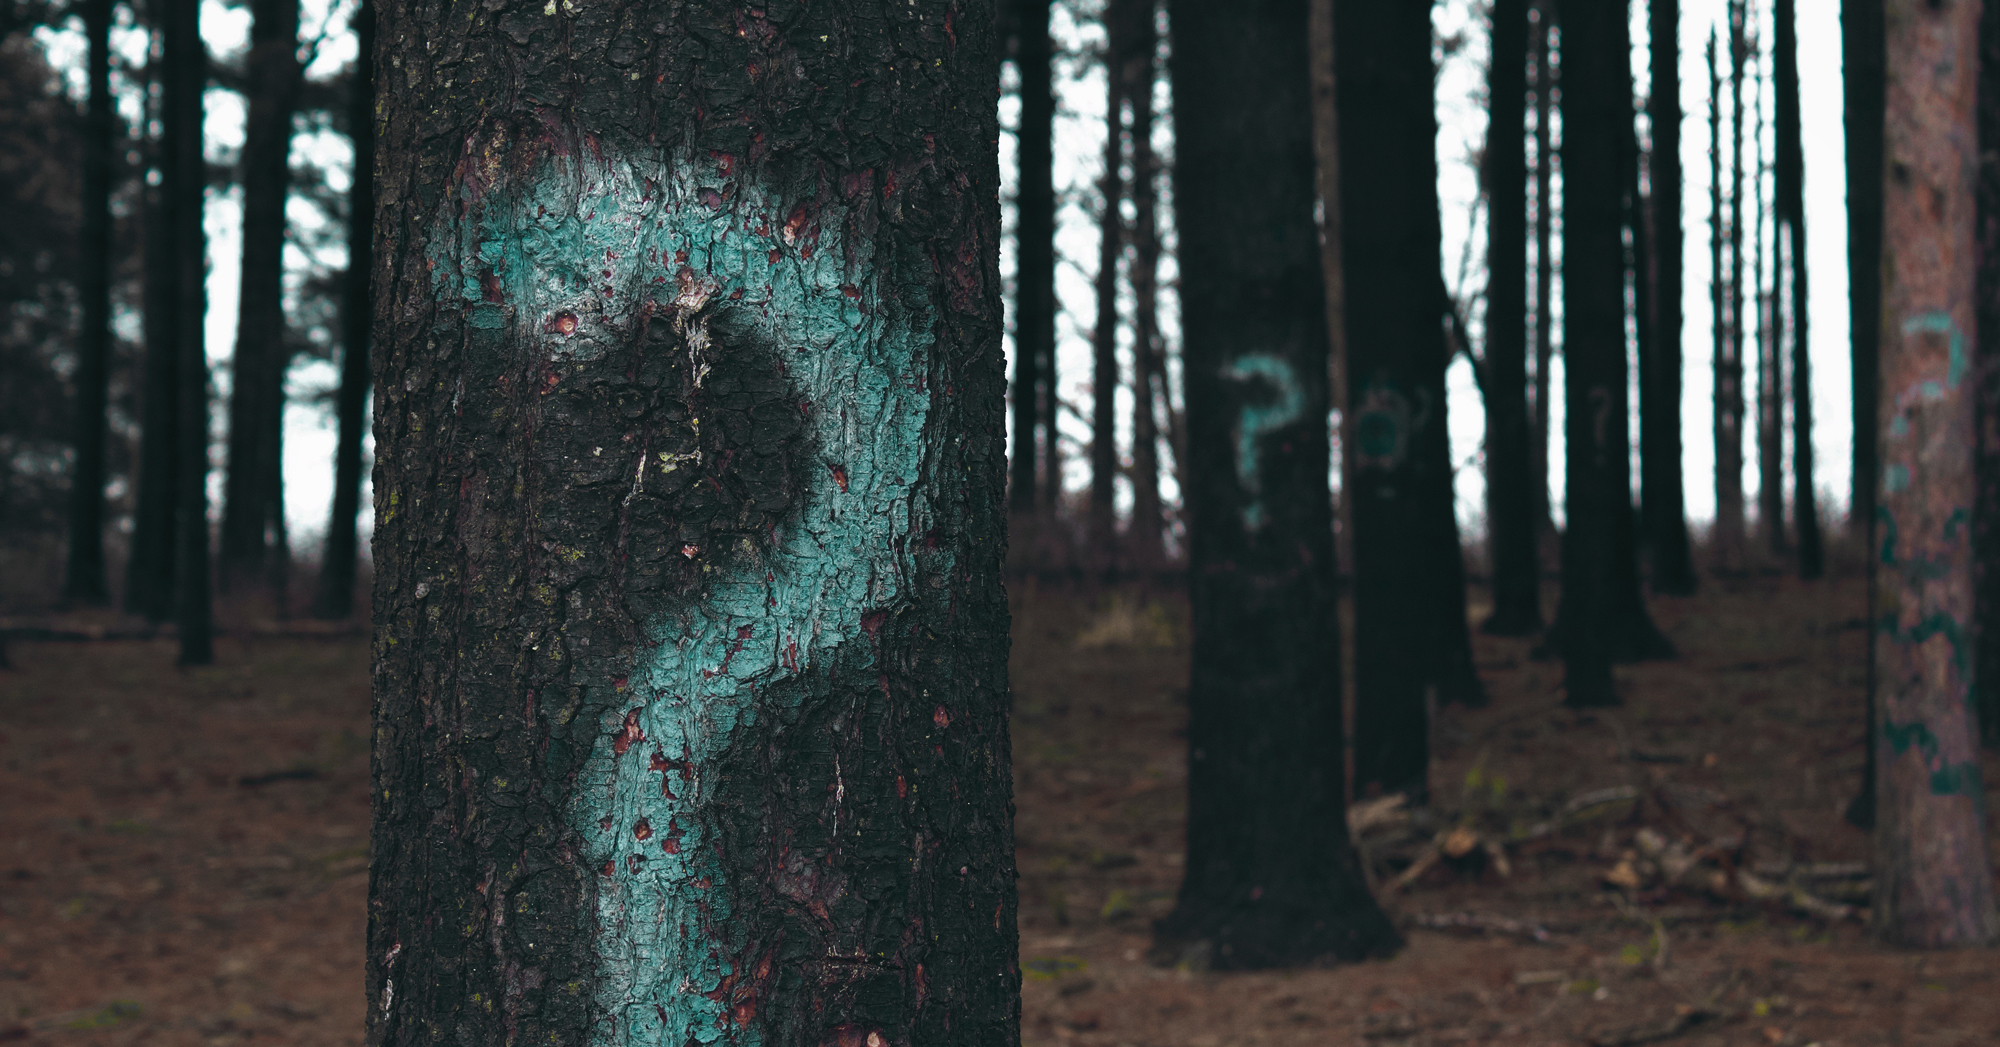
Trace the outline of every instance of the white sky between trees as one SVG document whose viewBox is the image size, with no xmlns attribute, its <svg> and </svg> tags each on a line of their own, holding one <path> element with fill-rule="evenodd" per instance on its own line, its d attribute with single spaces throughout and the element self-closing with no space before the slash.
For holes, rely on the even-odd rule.
<svg viewBox="0 0 2000 1047">
<path fill-rule="evenodd" d="M 1798 27 L 1805 170 L 1816 474 L 1823 519 L 1832 525 L 1844 514 L 1851 461 L 1844 156 L 1840 32 L 1836 4 L 1801 3 Z M 1097 242 L 1095 184 L 1102 171 L 1105 94 L 1099 0 L 1059 0 L 1053 19 L 1059 91 L 1054 167 L 1059 207 L 1058 336 L 1063 400 L 1088 412 Z M 1707 75 L 1704 53 L 1709 26 L 1722 27 L 1727 0 L 1683 0 L 1681 39 L 1684 303 L 1683 461 L 1689 519 L 1702 527 L 1714 513 L 1708 234 Z M 1477 190 L 1471 158 L 1484 140 L 1486 120 L 1487 0 L 1441 0 L 1432 14 L 1440 39 L 1462 37 L 1463 45 L 1440 57 L 1437 98 L 1444 277 L 1463 301 L 1484 285 L 1484 214 L 1469 220 Z M 296 549 L 315 544 L 324 533 L 331 499 L 335 429 L 330 408 L 301 401 L 337 383 L 334 364 L 301 360 L 290 372 L 284 458 L 287 516 Z M 209 194 L 206 218 L 210 249 L 207 349 L 221 392 L 228 391 L 227 362 L 233 350 L 241 262 L 239 188 Z M 1468 366 L 1461 358 L 1447 374 L 1460 523 L 1469 541 L 1484 531 L 1484 479 L 1479 465 L 1484 412 Z M 303 0 L 302 39 L 323 36 L 306 75 L 325 78 L 353 59 L 356 43 L 346 24 L 355 0 Z M 206 150 L 211 160 L 233 157 L 243 142 L 245 107 L 239 95 L 213 88 L 207 93 Z M 239 55 L 248 46 L 248 8 L 203 0 L 201 32 L 215 55 Z M 344 136 L 318 131 L 295 138 L 292 161 L 328 167 L 330 188 L 344 191 L 352 153 Z M 79 22 L 35 33 L 75 98 L 84 95 L 84 43 Z M 1162 331 L 1172 346 L 1179 342 L 1170 184 L 1163 187 Z M 1011 94 L 1001 101 L 1003 217 L 1011 237 L 1018 180 L 1014 135 L 1020 107 Z M 338 242 L 311 255 L 297 245 L 287 246 L 287 287 L 295 290 L 310 268 L 339 269 L 347 263 Z M 1087 423 L 1065 412 L 1066 486 L 1087 486 Z M 1562 496 L 1561 359 L 1552 370 L 1555 405 L 1550 482 L 1558 514 Z M 1642 93 L 1649 83 L 1646 3 L 1633 2 L 1634 81 Z M 1157 87 L 1155 147 L 1164 162 L 1172 159 L 1171 96 L 1164 82 Z M 143 59 L 144 34 L 126 24 L 114 30 L 114 47 L 134 65 Z M 1757 485 L 1754 425 L 1746 435 L 1744 486 L 1754 512 Z M 293 222 L 311 229 L 325 219 L 296 197 L 289 208 Z M 1003 240 L 1002 269 L 1011 302 L 1015 265 L 1011 239 Z M 1768 85 L 1764 93 L 1767 151 L 1775 142 Z M 1763 0 L 1762 46 L 1772 46 L 1768 0 Z M 1747 402 L 1755 407 L 1755 364 L 1746 367 Z M 1121 328 L 1121 355 L 1129 375 L 1130 330 Z M 121 103 L 127 119 L 137 114 L 137 96 L 128 93 Z M 1482 344 L 1483 307 L 1467 319 Z M 1131 393 L 1120 389 L 1121 441 Z M 1755 361 L 1755 328 L 1746 333 L 1746 362 Z M 128 336 L 137 335 L 137 316 L 118 317 Z M 1130 292 L 1121 290 L 1120 308 L 1130 320 Z M 1129 486 L 1120 480 L 1120 507 L 1130 506 Z M 372 517 L 363 498 L 362 527 Z M 220 472 L 210 483 L 219 500 Z"/>
</svg>

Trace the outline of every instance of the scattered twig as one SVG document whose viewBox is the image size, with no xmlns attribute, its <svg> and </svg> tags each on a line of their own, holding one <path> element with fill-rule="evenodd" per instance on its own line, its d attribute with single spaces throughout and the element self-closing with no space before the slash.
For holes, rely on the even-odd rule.
<svg viewBox="0 0 2000 1047">
<path fill-rule="evenodd" d="M 1612 803 L 1637 800 L 1640 794 L 1639 789 L 1633 786 L 1616 786 L 1587 792 L 1572 798 L 1549 820 L 1533 826 L 1511 842 L 1520 843 L 1552 835 L 1560 831 L 1567 820 L 1587 810 Z"/>
<path fill-rule="evenodd" d="M 1428 914 L 1419 913 L 1407 917 L 1409 925 L 1437 930 L 1469 930 L 1514 935 L 1540 942 L 1551 941 L 1551 933 L 1541 925 L 1497 916 L 1468 913 Z"/>
</svg>

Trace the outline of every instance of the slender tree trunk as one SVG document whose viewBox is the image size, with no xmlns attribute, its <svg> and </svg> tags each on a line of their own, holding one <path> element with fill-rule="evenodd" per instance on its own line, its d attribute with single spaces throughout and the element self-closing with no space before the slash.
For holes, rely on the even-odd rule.
<svg viewBox="0 0 2000 1047">
<path fill-rule="evenodd" d="M 1846 147 L 1850 337 L 1853 431 L 1849 526 L 1852 537 L 1862 545 L 1867 581 L 1866 607 L 1872 616 L 1877 598 L 1877 409 L 1880 351 L 1883 326 L 1881 282 L 1866 275 L 1880 272 L 1882 257 L 1886 38 L 1884 0 L 1842 0 L 1844 122 Z M 1877 777 L 1876 746 L 1867 744 L 1862 788 L 1845 813 L 1849 822 L 1865 828 L 1873 826 Z M 1870 644 L 1866 664 L 1866 738 L 1874 738 L 1876 721 L 1876 647 Z"/>
<path fill-rule="evenodd" d="M 1652 589 L 1661 594 L 1691 595 L 1697 587 L 1686 520 L 1683 478 L 1681 421 L 1683 361 L 1683 191 L 1680 146 L 1681 119 L 1678 34 L 1680 21 L 1679 0 L 1652 0 L 1649 7 L 1651 82 L 1649 105 L 1651 130 L 1650 181 L 1652 197 L 1653 335 L 1642 383 L 1641 428 L 1642 531 L 1650 562 Z"/>
<path fill-rule="evenodd" d="M 140 380 L 141 434 L 133 533 L 126 577 L 125 610 L 154 622 L 167 621 L 174 613 L 173 591 L 175 548 L 176 449 L 178 444 L 178 367 L 175 351 L 178 276 L 172 244 L 171 217 L 164 181 L 171 159 L 168 140 L 163 135 L 154 137 L 150 145 L 152 166 L 161 173 L 162 184 L 144 188 L 142 250 L 144 356 Z M 156 42 L 148 62 L 158 84 L 164 67 L 163 50 Z M 164 12 L 153 11 L 155 42 L 164 36 Z M 156 101 L 146 107 L 148 119 L 165 113 Z"/>
<path fill-rule="evenodd" d="M 1489 203 L 1486 381 L 1488 527 L 1491 541 L 1493 612 L 1484 624 L 1485 632 L 1518 637 L 1539 632 L 1543 625 L 1540 609 L 1540 574 L 1530 455 L 1531 434 L 1527 398 L 1527 205 L 1525 138 L 1526 71 L 1528 64 L 1528 0 L 1497 0 L 1492 9 L 1492 58 L 1489 89 L 1491 113 L 1486 158 Z"/>
<path fill-rule="evenodd" d="M 1824 550 L 1814 480 L 1813 416 L 1808 305 L 1808 261 L 1803 190 L 1803 156 L 1795 0 L 1776 0 L 1776 71 L 1777 188 L 1779 215 L 1787 234 L 1785 245 L 1790 255 L 1792 355 L 1791 373 L 1794 483 L 1793 507 L 1800 576 L 1809 580 L 1824 574 Z"/>
<path fill-rule="evenodd" d="M 1976 648 L 1973 671 L 1976 712 L 1983 743 L 2000 747 L 2000 343 L 2000 264 L 2000 2 L 1986 2 L 1981 9 L 1977 114 L 1980 164 L 1976 199 L 1978 264 L 1976 296 L 1976 330 L 1983 334 L 1975 340 L 1979 352 L 1975 429 L 1977 445 L 1976 475 L 1978 498 L 1972 512 L 1974 531 Z"/>
<path fill-rule="evenodd" d="M 1729 8 L 1731 170 L 1724 229 L 1728 239 L 1727 278 L 1719 314 L 1728 318 L 1715 352 L 1715 416 L 1717 517 L 1714 529 L 1715 560 L 1720 571 L 1735 572 L 1745 569 L 1746 527 L 1742 482 L 1743 462 L 1743 204 L 1745 135 L 1743 129 L 1743 76 L 1747 45 L 1743 22 L 1745 16 L 1741 0 L 1731 0 Z"/>
<path fill-rule="evenodd" d="M 1449 461 L 1430 445 L 1446 440 L 1443 375 L 1448 356 L 1442 321 L 1441 232 L 1437 203 L 1429 4 L 1335 0 L 1343 254 L 1369 263 L 1345 267 L 1346 340 L 1354 466 L 1350 498 L 1354 529 L 1356 790 L 1406 793 L 1419 804 L 1427 798 L 1428 742 L 1427 699 L 1439 646 L 1439 558 L 1448 554 L 1439 537 L 1437 493 L 1450 479 L 1433 474 Z"/>
<path fill-rule="evenodd" d="M 1624 296 L 1620 201 L 1631 114 L 1626 5 L 1595 0 L 1564 0 L 1561 12 L 1565 48 L 1563 236 L 1567 526 L 1564 538 L 1562 605 L 1558 614 L 1559 643 L 1565 659 L 1567 703 L 1575 707 L 1617 704 L 1611 669 L 1622 631 L 1622 527 L 1631 528 Z"/>
<path fill-rule="evenodd" d="M 1337 610 L 1332 543 L 1324 290 L 1313 226 L 1314 168 L 1305 0 L 1260 0 L 1224 7 L 1196 0 L 1175 0 L 1170 8 L 1177 153 L 1175 193 L 1185 287 L 1184 323 L 1188 402 L 1193 636 L 1187 862 L 1175 909 L 1157 927 L 1156 953 L 1224 968 L 1251 969 L 1383 955 L 1400 942 L 1368 890 L 1346 830 Z"/>
<path fill-rule="evenodd" d="M 1158 569 L 1164 559 L 1162 539 L 1164 524 L 1160 490 L 1159 432 L 1155 390 L 1163 376 L 1157 297 L 1160 246 L 1157 215 L 1158 162 L 1151 143 L 1154 122 L 1153 95 L 1156 82 L 1157 49 L 1156 2 L 1143 0 L 1135 5 L 1126 71 L 1132 114 L 1132 195 L 1134 210 L 1131 280 L 1134 292 L 1134 359 L 1132 432 L 1133 446 L 1132 479 L 1134 498 L 1127 542 L 1131 561 L 1144 570 Z"/>
<path fill-rule="evenodd" d="M 1333 0 L 1309 0 L 1308 29 L 1318 199 L 1320 206 L 1320 241 L 1328 330 L 1329 355 L 1328 364 L 1329 401 L 1336 421 L 1332 437 L 1340 450 L 1338 490 L 1334 493 L 1335 551 L 1337 564 L 1353 565 L 1352 533 L 1353 449 L 1352 412 L 1348 410 L 1347 352 L 1345 338 L 1345 284 L 1340 195 L 1339 129 Z"/>
<path fill-rule="evenodd" d="M 1554 270 L 1553 259 L 1553 207 L 1552 176 L 1557 161 L 1551 124 L 1555 110 L 1554 96 L 1559 86 L 1550 40 L 1555 20 L 1553 2 L 1542 2 L 1531 9 L 1536 74 L 1535 187 L 1536 292 L 1534 312 L 1535 344 L 1535 369 L 1533 390 L 1530 479 L 1537 531 L 1537 580 L 1541 577 L 1542 550 L 1553 543 L 1555 536 L 1548 482 L 1552 392 Z"/>
<path fill-rule="evenodd" d="M 1879 764 L 1874 929 L 1892 943 L 1929 948 L 1988 944 L 2000 937 L 1984 830 L 1984 794 L 1970 690 L 1973 620 L 1971 511 L 1977 495 L 1974 472 L 1976 375 L 1971 368 L 1976 315 L 1975 198 L 1979 3 L 1893 0 L 1887 6 L 1885 152 L 1891 163 L 1884 181 L 1883 306 L 1889 332 L 1882 347 L 1879 417 L 1889 420 L 1878 437 L 1883 468 L 1880 617 L 1877 623 L 1879 729 L 1872 740 Z"/>
<path fill-rule="evenodd" d="M 174 600 L 182 666 L 213 663 L 210 540 L 207 506 L 209 391 L 204 339 L 206 246 L 203 224 L 204 168 L 202 149 L 203 101 L 208 59 L 199 32 L 198 0 L 167 0 L 163 111 L 167 158 L 163 186 L 176 279 L 176 303 L 172 335 L 177 374 Z"/>
<path fill-rule="evenodd" d="M 1093 569 L 1108 571 L 1115 569 L 1115 484 L 1119 463 L 1117 450 L 1116 395 L 1119 382 L 1117 355 L 1118 305 L 1118 262 L 1124 251 L 1123 219 L 1124 103 L 1128 93 L 1124 72 L 1133 0 L 1108 0 L 1103 17 L 1107 32 L 1105 56 L 1107 95 L 1106 136 L 1103 173 L 1098 186 L 1101 199 L 1099 258 L 1094 290 L 1097 310 L 1092 337 L 1093 375 L 1091 478 L 1087 524 Z"/>
<path fill-rule="evenodd" d="M 314 607 L 315 616 L 324 620 L 342 620 L 351 616 L 358 565 L 357 521 L 362 477 L 362 442 L 365 433 L 369 380 L 374 174 L 375 81 L 373 76 L 374 8 L 372 0 L 361 0 L 353 19 L 359 47 L 351 82 L 348 121 L 354 153 L 353 181 L 349 199 L 348 231 L 349 265 L 343 281 L 341 381 L 336 402 L 338 425 L 332 510 Z"/>
<path fill-rule="evenodd" d="M 232 367 L 227 467 L 218 554 L 219 582 L 225 593 L 257 586 L 273 576 L 273 561 L 286 553 L 274 538 L 282 533 L 281 452 L 284 371 L 287 364 L 282 281 L 292 124 L 301 71 L 297 56 L 299 0 L 254 0 L 249 65 L 252 85 L 241 166 L 244 191 L 241 282 L 237 341 Z"/>
<path fill-rule="evenodd" d="M 508 0 L 466 16 L 395 4 L 378 10 L 385 67 L 400 70 L 379 105 L 377 508 L 374 823 L 367 987 L 370 1044 L 467 1043 L 1013 1045 L 1020 1035 L 1003 588 L 1005 446 L 991 6 L 865 0 L 793 10 L 784 21 L 720 0 L 621 14 Z"/>
<path fill-rule="evenodd" d="M 112 16 L 111 0 L 85 0 L 82 6 L 88 47 L 87 63 L 88 95 L 81 182 L 82 217 L 79 291 L 81 315 L 75 383 L 75 461 L 72 476 L 65 597 L 66 602 L 98 607 L 109 602 L 103 532 L 108 379 L 110 347 L 111 155 L 114 127 L 113 102 L 109 82 L 109 35 Z"/>
<path fill-rule="evenodd" d="M 1037 465 L 1047 461 L 1041 450 L 1043 439 L 1053 446 L 1055 416 L 1041 411 L 1045 398 L 1043 386 L 1053 376 L 1047 365 L 1052 360 L 1055 335 L 1054 258 L 1055 209 L 1052 150 L 1054 109 L 1052 45 L 1049 29 L 1051 0 L 1020 0 L 1018 59 L 1022 100 L 1020 124 L 1017 247 L 1016 358 L 1014 362 L 1011 506 L 1014 512 L 1031 516 L 1037 504 Z M 1056 486 L 1046 472 L 1044 482 Z"/>
<path fill-rule="evenodd" d="M 1753 246 L 1753 283 L 1757 315 L 1758 385 L 1756 423 L 1759 486 L 1758 497 L 1758 528 L 1768 556 L 1779 562 L 1790 553 L 1785 530 L 1783 453 L 1784 377 L 1782 362 L 1783 318 L 1779 305 L 1784 279 L 1776 201 L 1766 193 L 1767 178 L 1775 170 L 1765 146 L 1765 57 L 1761 38 L 1751 37 L 1750 61 L 1754 79 L 1753 107 L 1755 112 L 1752 135 L 1756 144 L 1753 189 L 1756 206 Z"/>
</svg>

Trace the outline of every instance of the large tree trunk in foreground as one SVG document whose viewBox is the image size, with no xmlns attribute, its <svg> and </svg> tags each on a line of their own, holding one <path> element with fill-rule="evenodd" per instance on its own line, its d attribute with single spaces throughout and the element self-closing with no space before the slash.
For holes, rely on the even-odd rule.
<svg viewBox="0 0 2000 1047">
<path fill-rule="evenodd" d="M 1441 232 L 1436 191 L 1430 16 L 1428 3 L 1335 0 L 1343 254 L 1357 263 L 1344 267 L 1352 469 L 1355 636 L 1355 786 L 1358 792 L 1404 792 L 1420 803 L 1427 797 L 1428 741 L 1427 695 L 1440 667 L 1440 557 L 1458 555 L 1441 537 L 1437 514 L 1450 512 L 1443 377 L 1449 355 L 1445 342 L 1440 269 Z"/>
<path fill-rule="evenodd" d="M 1808 263 L 1803 186 L 1803 155 L 1795 0 L 1776 0 L 1775 72 L 1777 149 L 1776 166 L 1778 215 L 1785 226 L 1785 245 L 1790 257 L 1791 283 L 1792 371 L 1794 516 L 1800 577 L 1812 580 L 1824 573 L 1824 548 L 1816 494 L 1813 484 L 1814 463 L 1811 370 L 1809 350 Z"/>
<path fill-rule="evenodd" d="M 1876 598 L 1877 408 L 1882 317 L 1882 285 L 1867 275 L 1879 273 L 1882 255 L 1885 94 L 1885 53 L 1884 0 L 1842 0 L 1844 122 L 1846 149 L 1850 339 L 1853 426 L 1851 491 L 1849 515 L 1850 536 L 1861 544 L 1867 569 L 1866 607 L 1872 616 Z M 1866 828 L 1873 825 L 1876 776 L 1876 746 L 1869 744 L 1862 787 L 1846 813 L 1849 821 Z M 1875 646 L 1870 644 L 1866 669 L 1867 737 L 1872 738 L 1876 721 Z"/>
<path fill-rule="evenodd" d="M 1491 120 L 1488 136 L 1487 171 L 1490 212 L 1486 371 L 1487 455 L 1487 497 L 1494 609 L 1483 628 L 1489 633 L 1513 636 L 1530 635 L 1542 629 L 1539 594 L 1540 572 L 1530 457 L 1530 424 L 1527 399 L 1527 208 L 1525 112 L 1529 22 L 1527 0 L 1496 0 L 1492 14 L 1493 57 L 1490 78 Z"/>
<path fill-rule="evenodd" d="M 1878 750 L 1874 929 L 1890 941 L 1914 947 L 1980 946 L 2000 937 L 1984 831 L 1983 788 L 1970 690 L 1973 623 L 1971 508 L 1974 502 L 1975 301 L 1975 175 L 1979 4 L 1974 0 L 1945 3 L 1891 0 L 1887 10 L 1885 154 L 1890 162 L 1884 184 L 1883 307 L 1889 329 L 1881 347 L 1879 455 L 1882 468 L 1881 598 L 1876 627 L 1879 725 L 1871 742 Z"/>
<path fill-rule="evenodd" d="M 167 0 L 163 105 L 167 160 L 163 184 L 176 280 L 172 338 L 176 367 L 175 519 L 174 602 L 182 665 L 201 665 L 213 662 L 210 536 L 207 508 L 209 390 L 205 346 L 205 308 L 206 246 L 203 221 L 204 171 L 202 148 L 203 100 L 208 58 L 199 33 L 199 0 Z"/>
<path fill-rule="evenodd" d="M 1973 508 L 1975 576 L 1975 633 L 1977 637 L 1973 676 L 1976 710 L 1982 741 L 1989 746 L 2000 746 L 2000 1 L 1982 5 L 1977 115 L 1980 164 L 1976 201 L 1977 243 L 1976 329 L 1979 358 L 1975 428 L 1977 449 L 1976 476 L 1978 499 Z"/>
<path fill-rule="evenodd" d="M 1331 520 L 1324 294 L 1313 217 L 1315 185 L 1304 0 L 1261 0 L 1226 8 L 1196 0 L 1177 0 L 1170 9 L 1177 158 L 1175 192 L 1184 276 L 1189 436 L 1190 588 L 1193 621 L 1187 862 L 1175 909 L 1157 925 L 1156 956 L 1245 970 L 1380 955 L 1396 947 L 1398 937 L 1367 889 L 1346 829 L 1337 616 Z"/>
<path fill-rule="evenodd" d="M 902 1044 L 1016 1044 L 1018 1005 L 1002 563 L 1005 477 L 991 5 L 948 8 L 883 0 L 795 9 L 785 21 L 715 0 L 674 9 L 548 8 L 515 0 L 463 17 L 392 4 L 379 11 L 386 64 L 402 71 L 381 101 L 376 375 L 375 794 L 368 975 L 369 1043 Z"/>
<path fill-rule="evenodd" d="M 1685 514 L 1681 420 L 1683 359 L 1683 190 L 1680 152 L 1679 0 L 1650 0 L 1650 182 L 1652 197 L 1652 336 L 1642 381 L 1641 428 L 1641 506 L 1643 543 L 1651 565 L 1651 588 L 1661 594 L 1690 595 L 1697 587 Z"/>
<path fill-rule="evenodd" d="M 348 125 L 354 151 L 353 182 L 349 197 L 348 235 L 349 265 L 343 281 L 341 378 L 336 403 L 338 428 L 332 508 L 313 611 L 322 620 L 341 620 L 351 616 L 359 560 L 357 516 L 360 504 L 362 448 L 368 396 L 371 331 L 371 268 L 374 179 L 373 149 L 375 81 L 373 75 L 374 6 L 371 0 L 362 0 L 353 18 L 359 46 L 350 89 Z"/>
<path fill-rule="evenodd" d="M 229 412 L 228 460 L 218 551 L 219 580 L 226 593 L 267 584 L 282 616 L 285 562 L 289 557 L 284 535 L 281 456 L 284 373 L 288 363 L 282 281 L 291 138 L 301 71 L 298 55 L 299 0 L 254 0 L 249 67 L 251 86 L 242 160 L 243 202 L 241 290 Z"/>
<path fill-rule="evenodd" d="M 111 155 L 114 120 L 109 81 L 109 34 L 112 17 L 111 0 L 85 0 L 83 11 L 88 47 L 88 96 L 81 183 L 82 217 L 79 290 L 81 321 L 77 347 L 74 462 L 69 517 L 68 551 L 64 597 L 67 602 L 95 606 L 109 602 L 103 530 L 108 381 L 110 346 Z"/>
</svg>

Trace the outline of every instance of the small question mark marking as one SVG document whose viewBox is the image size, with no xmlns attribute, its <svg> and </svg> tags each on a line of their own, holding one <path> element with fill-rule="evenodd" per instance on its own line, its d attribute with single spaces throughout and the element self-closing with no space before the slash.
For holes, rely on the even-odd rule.
<svg viewBox="0 0 2000 1047">
<path fill-rule="evenodd" d="M 1265 434 L 1291 424 L 1303 414 L 1305 397 L 1290 363 L 1269 354 L 1257 353 L 1239 357 L 1222 371 L 1223 378 L 1243 382 L 1262 380 L 1278 393 L 1275 401 L 1268 403 L 1245 403 L 1242 407 L 1237 432 L 1236 465 L 1239 481 L 1253 499 L 1241 511 L 1246 531 L 1257 532 L 1267 523 L 1267 514 L 1262 503 L 1258 443 Z"/>
</svg>

